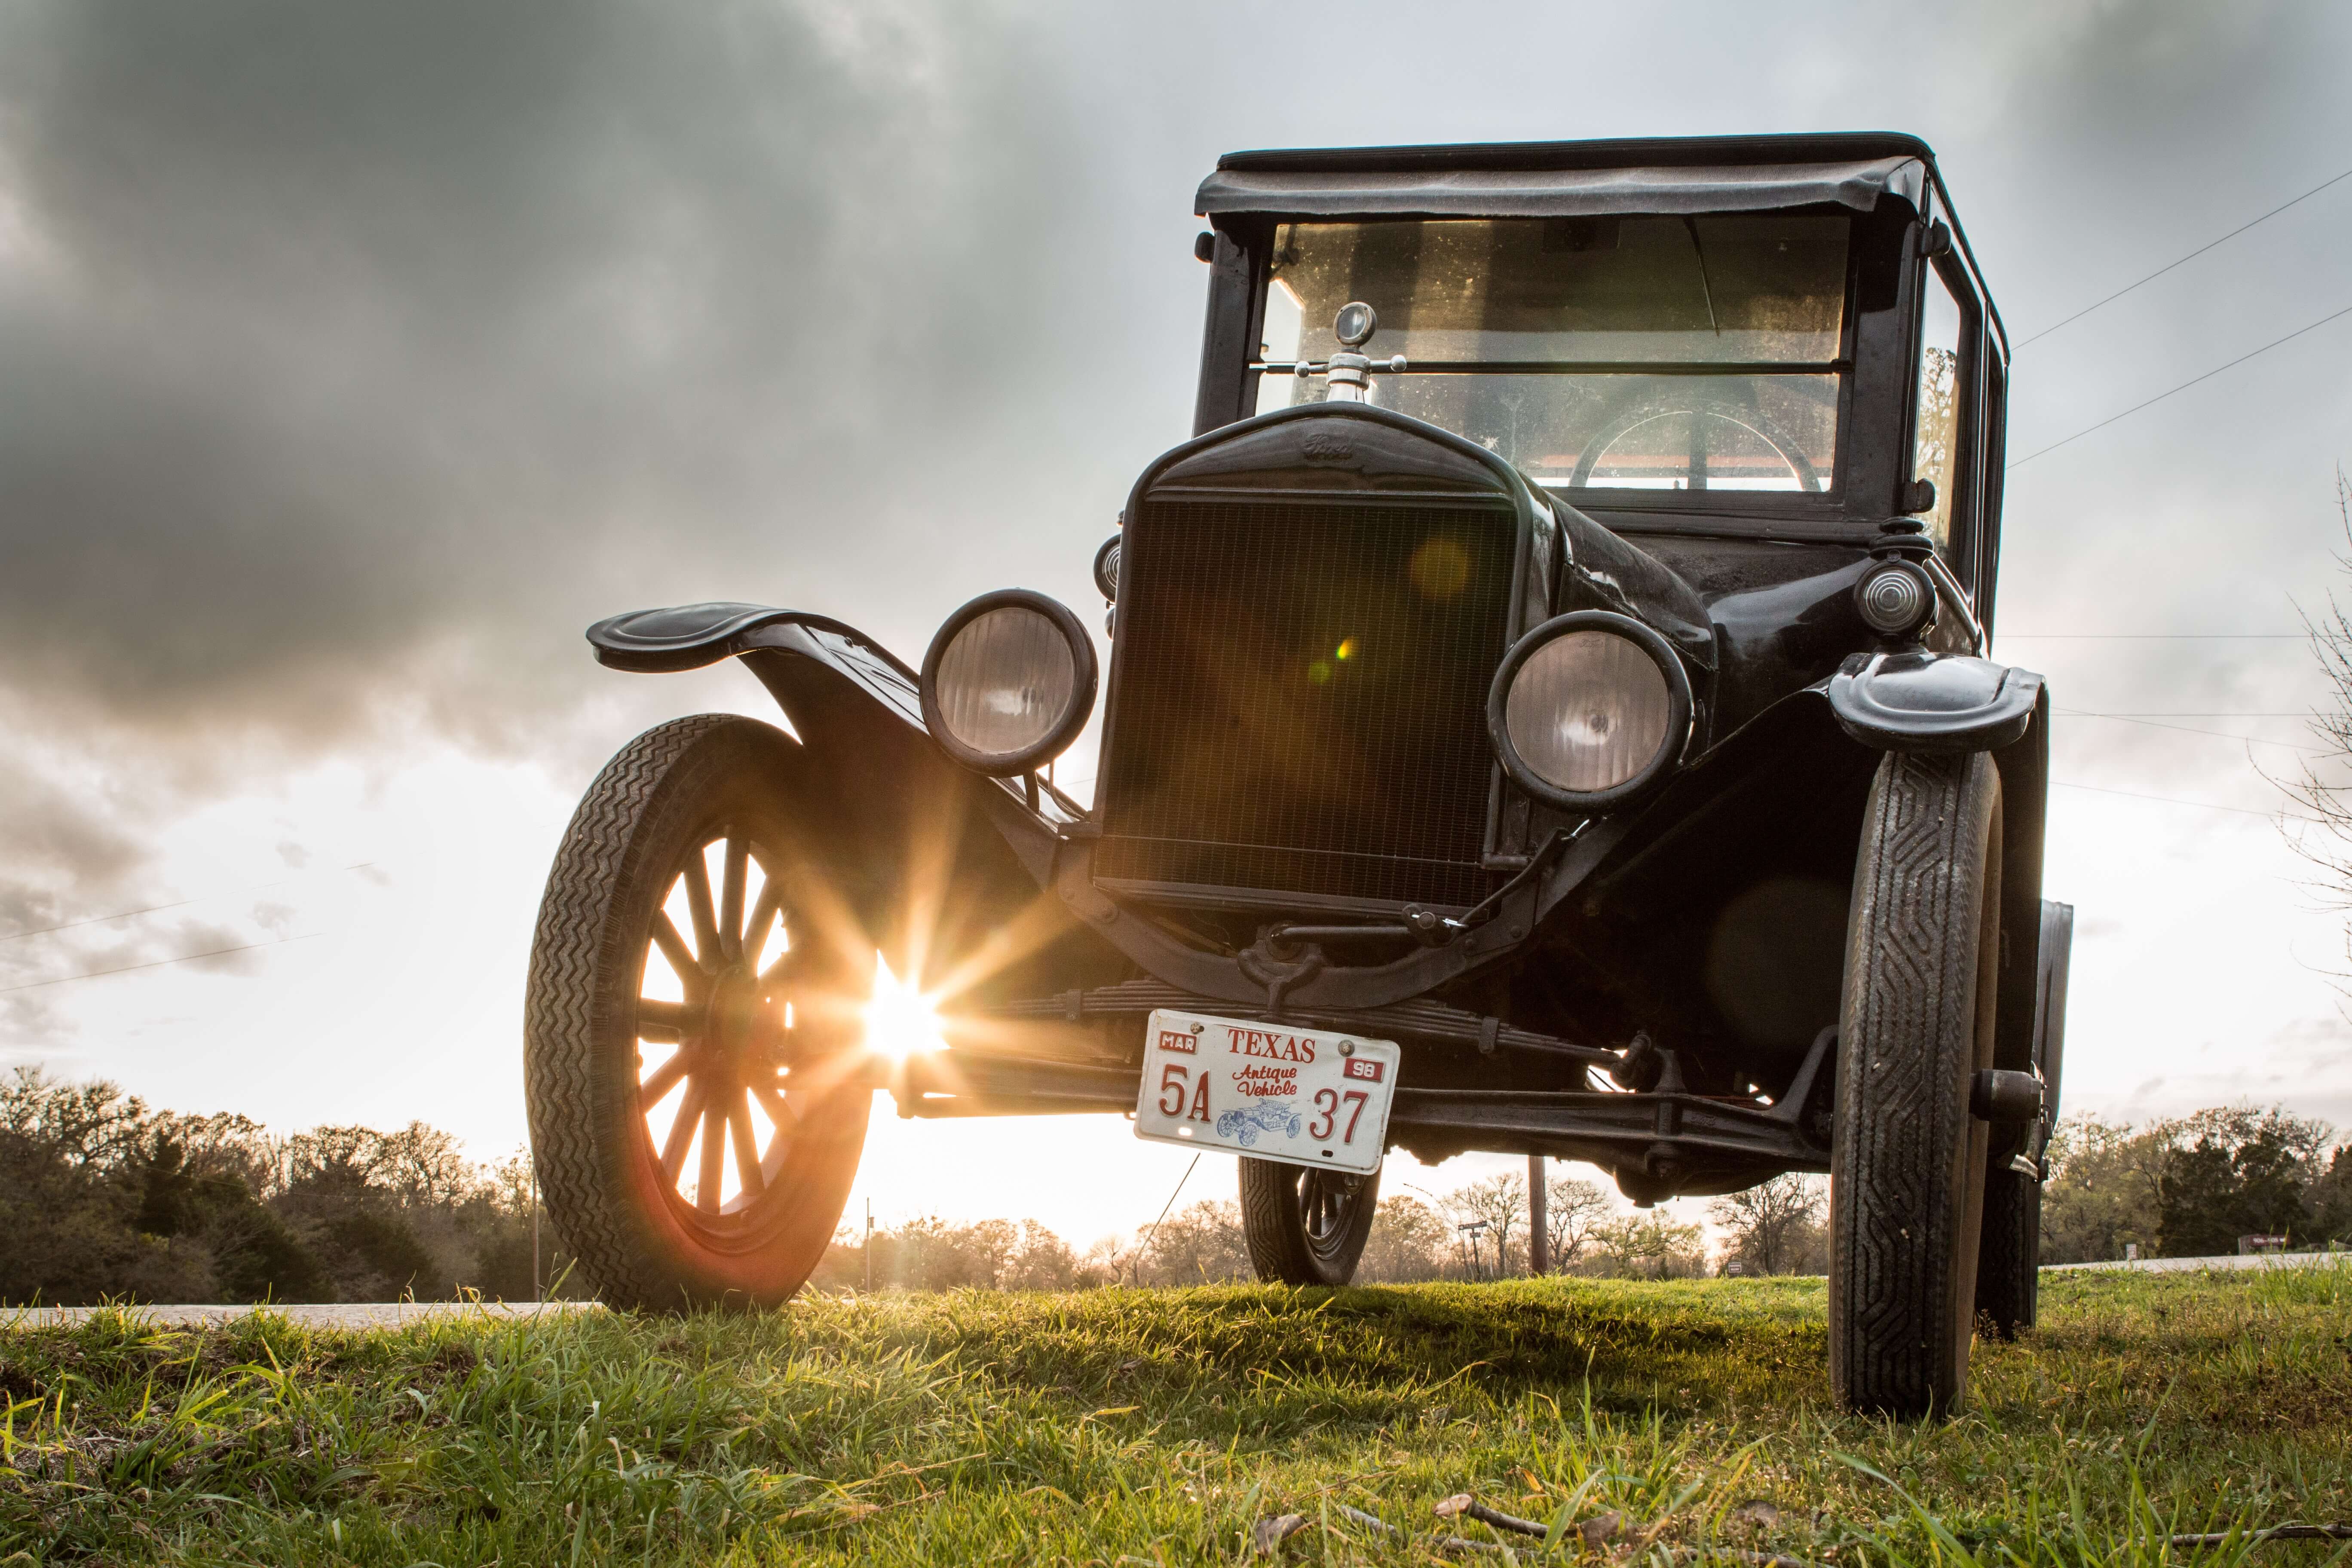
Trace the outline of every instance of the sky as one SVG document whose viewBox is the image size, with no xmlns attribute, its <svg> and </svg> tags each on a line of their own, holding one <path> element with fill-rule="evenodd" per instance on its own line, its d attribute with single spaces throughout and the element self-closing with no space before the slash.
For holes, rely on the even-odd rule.
<svg viewBox="0 0 2352 1568">
<path fill-rule="evenodd" d="M 522 1141 L 520 1001 L 536 900 L 570 809 L 605 757 L 648 724 L 693 710 L 773 711 L 740 668 L 648 678 L 600 669 L 579 633 L 617 610 L 717 597 L 789 605 L 849 619 L 911 658 L 956 604 L 1009 584 L 1097 608 L 1087 568 L 1139 467 L 1188 435 L 1204 289 L 1191 195 L 1220 152 L 1258 146 L 1893 128 L 1934 144 L 1998 303 L 2019 341 L 2352 165 L 2351 11 L 2331 4 L 1653 5 L 1093 6 L 1065 3 L 303 5 L 7 1 L 0 6 L 0 1064 L 112 1079 L 157 1104 L 304 1125 L 434 1121 L 489 1159 Z M 2046 891 L 2077 906 L 2065 1108 L 2133 1120 L 2244 1100 L 2352 1123 L 2344 921 L 2280 821 L 2327 691 L 2296 631 L 2345 579 L 2336 474 L 2352 451 L 2351 316 L 2020 466 L 2010 475 L 1997 654 L 2047 674 L 2058 706 Z M 2017 353 L 2010 451 L 2021 458 L 2352 303 L 2350 180 Z M 878 1217 L 1035 1215 L 1081 1241 L 1150 1222 L 1186 1163 L 1115 1120 L 903 1124 L 880 1105 L 855 1200 Z M 1437 1191 L 1506 1162 L 1469 1158 L 1390 1180 Z M 1231 1173 L 1202 1170 L 1184 1197 L 1231 1195 Z"/>
</svg>

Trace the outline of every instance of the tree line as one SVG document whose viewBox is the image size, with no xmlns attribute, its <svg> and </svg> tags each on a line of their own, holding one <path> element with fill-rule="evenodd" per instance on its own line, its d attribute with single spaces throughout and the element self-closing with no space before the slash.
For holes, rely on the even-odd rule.
<svg viewBox="0 0 2352 1568">
<path fill-rule="evenodd" d="M 504 1300 L 533 1299 L 533 1191 L 526 1157 L 485 1167 L 467 1159 L 452 1135 L 418 1122 L 391 1133 L 357 1126 L 323 1126 L 280 1139 L 242 1115 L 194 1116 L 153 1110 L 109 1083 L 62 1084 L 26 1068 L 0 1082 L 0 1305 L 89 1304 L 113 1298 L 158 1302 L 319 1302 L 445 1299 L 470 1291 Z M 548 1230 L 540 1264 L 550 1278 L 561 1278 L 566 1263 Z"/>
<path fill-rule="evenodd" d="M 0 1083 L 0 1306 L 144 1301 L 362 1301 L 478 1295 L 509 1301 L 581 1290 L 553 1226 L 543 1228 L 534 1270 L 534 1190 L 527 1154 L 487 1165 L 469 1161 L 452 1135 L 415 1121 L 395 1131 L 328 1125 L 280 1138 L 241 1115 L 198 1117 L 152 1109 L 105 1082 L 66 1084 L 26 1068 Z M 2284 1237 L 2291 1247 L 2352 1245 L 2352 1151 L 2326 1122 L 2272 1109 L 2219 1108 L 2137 1126 L 2078 1116 L 2061 1124 L 2053 1145 L 2043 1207 L 2043 1261 L 2227 1254 L 2247 1235 Z M 1079 1289 L 1115 1284 L 1165 1286 L 1253 1279 L 1238 1205 L 1202 1199 L 1133 1236 L 1078 1248 L 1036 1220 L 918 1218 L 866 1236 L 844 1226 L 814 1278 L 818 1289 Z M 1656 1211 L 1628 1211 L 1601 1184 L 1561 1172 L 1547 1179 L 1549 1254 L 1561 1274 L 1661 1279 L 1727 1271 L 1766 1275 L 1822 1273 L 1828 1257 L 1826 1182 L 1788 1174 L 1710 1204 L 1717 1237 Z M 1445 1194 L 1392 1193 L 1380 1202 L 1357 1277 L 1366 1284 L 1498 1278 L 1527 1272 L 1529 1208 L 1525 1175 L 1516 1170 L 1471 1180 Z"/>
</svg>

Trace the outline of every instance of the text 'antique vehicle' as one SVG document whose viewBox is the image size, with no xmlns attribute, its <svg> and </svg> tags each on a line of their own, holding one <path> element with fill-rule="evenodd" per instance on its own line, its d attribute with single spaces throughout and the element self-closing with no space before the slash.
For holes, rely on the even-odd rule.
<svg viewBox="0 0 2352 1568">
<path fill-rule="evenodd" d="M 783 1301 L 815 1267 L 845 1204 L 877 1087 L 910 1117 L 1131 1112 L 1139 1135 L 1236 1153 L 1252 1259 L 1268 1280 L 1346 1283 L 1372 1222 L 1384 1151 L 1535 1152 L 1603 1166 L 1635 1202 L 1734 1191 L 1790 1170 L 1832 1173 L 1831 1371 L 1850 1407 L 1913 1415 L 1958 1408 L 1978 1314 L 2006 1334 L 2033 1321 L 2042 1155 L 2056 1106 L 2071 909 L 2041 900 L 2049 700 L 2039 676 L 1991 661 L 2008 345 L 1928 147 L 1897 134 L 1252 153 L 1225 157 L 1198 192 L 1210 285 L 1193 437 L 1145 468 L 1095 567 L 1109 621 L 1098 789 L 1082 806 L 1045 774 L 1096 710 L 1098 660 L 1090 618 L 1025 589 L 986 594 L 950 616 L 918 668 L 830 616 L 729 602 L 623 614 L 588 633 L 605 665 L 656 672 L 740 658 L 782 705 L 792 731 L 718 714 L 664 723 L 623 749 L 583 801 L 552 869 L 531 960 L 526 1049 L 533 1144 L 551 1214 L 604 1299 L 633 1305 Z M 878 958 L 937 1009 L 945 1047 L 888 1060 L 864 1043 Z"/>
</svg>

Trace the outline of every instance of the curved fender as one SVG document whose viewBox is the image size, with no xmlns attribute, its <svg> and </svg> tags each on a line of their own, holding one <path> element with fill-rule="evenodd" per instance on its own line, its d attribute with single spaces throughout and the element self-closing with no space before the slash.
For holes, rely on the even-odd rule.
<svg viewBox="0 0 2352 1568">
<path fill-rule="evenodd" d="M 1875 750 L 1947 753 L 2000 750 L 2021 738 L 2031 723 L 2043 688 L 2041 675 L 1975 657 L 1941 655 L 1917 650 L 1895 653 L 1856 654 L 1847 658 L 1828 683 L 1828 699 L 1842 727 L 1856 741 Z"/>
</svg>

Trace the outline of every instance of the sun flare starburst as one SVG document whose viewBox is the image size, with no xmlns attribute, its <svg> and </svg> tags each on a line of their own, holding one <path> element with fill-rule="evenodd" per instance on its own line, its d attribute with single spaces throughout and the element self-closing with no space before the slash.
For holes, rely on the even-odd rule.
<svg viewBox="0 0 2352 1568">
<path fill-rule="evenodd" d="M 904 1061 L 908 1056 L 946 1049 L 933 1001 L 914 986 L 900 980 L 886 962 L 877 959 L 874 989 L 866 1008 L 866 1046 L 869 1052 L 894 1061 Z"/>
</svg>

